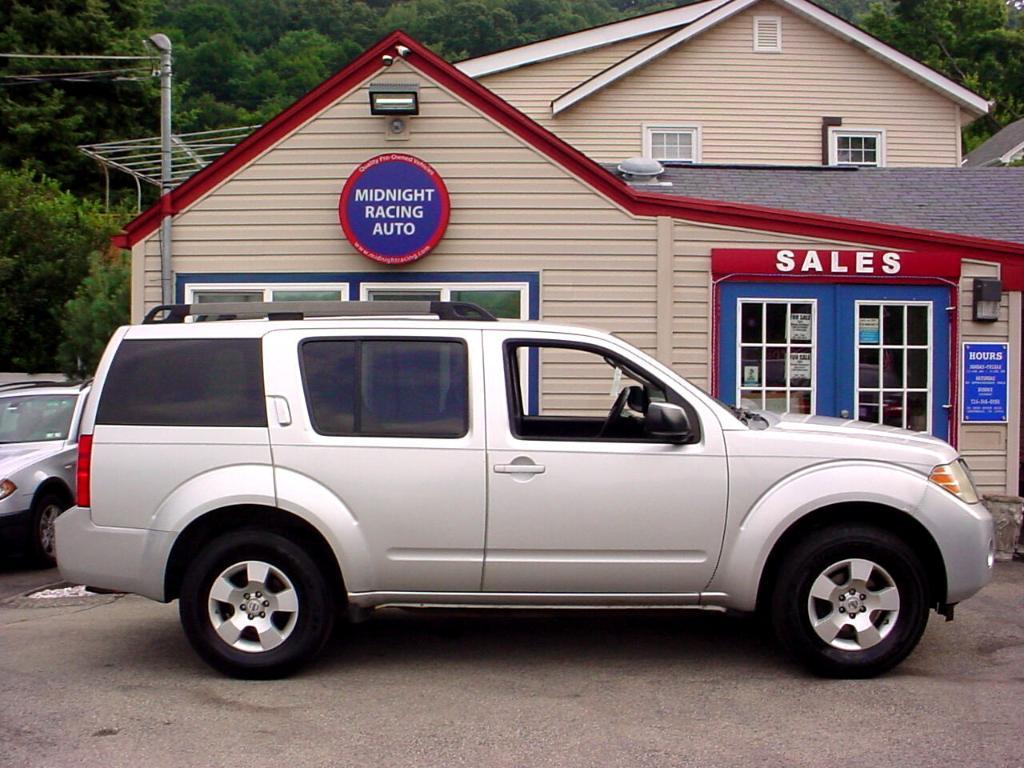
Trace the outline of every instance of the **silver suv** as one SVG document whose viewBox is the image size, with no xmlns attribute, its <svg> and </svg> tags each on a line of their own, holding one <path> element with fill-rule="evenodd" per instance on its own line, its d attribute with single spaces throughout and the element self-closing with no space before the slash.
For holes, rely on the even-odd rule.
<svg viewBox="0 0 1024 768">
<path fill-rule="evenodd" d="M 75 494 L 78 426 L 90 384 L 47 381 L 11 384 L 0 387 L 0 537 L 9 550 L 27 552 L 38 565 L 51 567 L 55 564 L 54 525 L 55 519 L 73 504 Z"/>
<path fill-rule="evenodd" d="M 620 339 L 590 329 L 495 321 L 471 304 L 171 305 L 154 311 L 143 325 L 119 329 L 103 357 L 83 422 L 78 505 L 56 523 L 60 567 L 67 580 L 178 603 L 186 635 L 198 653 L 216 669 L 244 678 L 286 675 L 316 656 L 339 617 L 361 619 L 376 607 L 663 607 L 762 612 L 784 645 L 819 675 L 866 678 L 892 668 L 916 647 L 932 608 L 952 618 L 953 606 L 988 583 L 993 563 L 993 525 L 957 452 L 942 440 L 893 428 L 815 417 L 756 414 L 727 407 Z"/>
</svg>

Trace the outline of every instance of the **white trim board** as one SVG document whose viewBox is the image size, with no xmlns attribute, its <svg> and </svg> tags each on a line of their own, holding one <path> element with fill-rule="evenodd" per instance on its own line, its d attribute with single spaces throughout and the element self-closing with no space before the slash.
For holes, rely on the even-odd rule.
<svg viewBox="0 0 1024 768">
<path fill-rule="evenodd" d="M 778 4 L 833 33 L 838 37 L 872 55 L 949 98 L 976 115 L 987 114 L 990 102 L 955 82 L 806 0 L 773 0 Z M 557 115 L 670 50 L 761 0 L 729 0 L 686 26 L 628 57 L 597 75 L 567 91 L 553 101 L 551 105 L 552 116 Z"/>
<path fill-rule="evenodd" d="M 705 0 L 698 3 L 595 27 L 577 32 L 458 62 L 454 66 L 468 76 L 476 78 L 536 63 L 566 56 L 644 35 L 672 29 L 690 23 L 732 0 Z"/>
</svg>

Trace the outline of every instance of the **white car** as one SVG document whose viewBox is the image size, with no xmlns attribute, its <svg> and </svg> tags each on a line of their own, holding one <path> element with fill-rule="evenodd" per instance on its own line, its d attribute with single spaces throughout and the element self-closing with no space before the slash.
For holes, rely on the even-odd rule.
<svg viewBox="0 0 1024 768">
<path fill-rule="evenodd" d="M 946 615 L 991 579 L 994 527 L 957 452 L 942 440 L 893 428 L 821 418 L 756 415 L 727 408 L 655 360 L 613 336 L 587 329 L 488 319 L 484 311 L 458 303 L 179 305 L 156 310 L 146 324 L 119 329 L 102 359 L 82 425 L 78 505 L 57 521 L 61 573 L 71 581 L 178 602 L 186 635 L 200 655 L 218 670 L 248 678 L 290 673 L 317 655 L 338 617 L 362 618 L 375 607 L 664 607 L 763 612 L 785 646 L 819 674 L 862 678 L 890 669 L 915 648 L 932 608 Z M 196 313 L 219 322 L 187 322 Z"/>
<path fill-rule="evenodd" d="M 55 564 L 54 525 L 56 518 L 72 505 L 75 497 L 78 427 L 83 406 L 89 390 L 89 383 L 30 382 L 0 386 L 0 537 L 11 551 L 27 552 L 38 565 L 51 567 Z"/>
</svg>

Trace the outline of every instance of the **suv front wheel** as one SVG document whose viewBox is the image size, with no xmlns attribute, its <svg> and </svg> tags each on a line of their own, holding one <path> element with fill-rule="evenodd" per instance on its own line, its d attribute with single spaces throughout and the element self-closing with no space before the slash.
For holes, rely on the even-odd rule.
<svg viewBox="0 0 1024 768">
<path fill-rule="evenodd" d="M 787 552 L 775 586 L 770 607 L 772 624 L 781 643 L 814 672 L 827 677 L 856 678 L 871 677 L 891 669 L 911 652 L 923 634 L 928 618 L 929 605 L 925 571 L 918 557 L 906 543 L 888 531 L 865 525 L 841 525 L 815 531 Z"/>
<path fill-rule="evenodd" d="M 320 651 L 330 635 L 334 619 L 334 607 L 329 587 L 317 566 L 299 545 L 280 534 L 254 530 L 243 530 L 224 535 L 208 544 L 190 565 L 183 581 L 179 605 L 181 620 L 188 640 L 206 662 L 223 673 L 240 678 L 275 678 L 290 674 Z"/>
</svg>

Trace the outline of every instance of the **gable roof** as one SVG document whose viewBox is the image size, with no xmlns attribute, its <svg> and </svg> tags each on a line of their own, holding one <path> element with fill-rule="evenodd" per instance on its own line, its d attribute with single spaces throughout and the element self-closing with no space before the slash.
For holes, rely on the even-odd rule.
<svg viewBox="0 0 1024 768">
<path fill-rule="evenodd" d="M 129 223 L 114 239 L 115 246 L 130 247 L 156 232 L 163 217 L 183 211 L 306 122 L 376 74 L 386 70 L 382 55 L 400 55 L 398 45 L 408 49 L 404 58 L 409 66 L 443 87 L 611 202 L 638 216 L 670 217 L 705 223 L 812 237 L 833 241 L 878 242 L 895 249 L 940 249 L 961 256 L 1013 263 L 1024 286 L 1024 244 L 952 234 L 757 205 L 641 191 L 630 186 L 491 92 L 399 30 L 375 44 L 340 72 L 330 78 L 160 200 Z"/>
<path fill-rule="evenodd" d="M 666 36 L 562 94 L 551 103 L 552 114 L 556 115 L 627 75 L 668 51 L 753 5 L 758 0 L 706 0 L 694 4 L 642 16 L 463 61 L 455 66 L 472 77 L 479 77 L 572 54 L 651 33 L 668 31 Z M 989 112 L 989 101 L 933 69 L 915 60 L 837 16 L 806 0 L 772 0 L 947 97 L 977 116 Z"/>
<path fill-rule="evenodd" d="M 662 185 L 648 188 L 672 196 L 690 196 L 776 207 L 788 210 L 839 216 L 854 214 L 861 220 L 995 239 L 1024 244 L 1024 218 L 1020 215 L 1021 193 L 1024 188 L 1024 168 L 967 169 L 963 168 L 910 168 L 768 167 L 701 165 L 678 165 L 666 168 L 658 180 Z"/>
<path fill-rule="evenodd" d="M 1006 164 L 1012 161 L 1013 156 L 1024 150 L 1024 117 L 1006 126 L 978 147 L 968 153 L 962 164 L 966 167 L 980 167 L 992 165 Z"/>
<path fill-rule="evenodd" d="M 566 56 L 649 34 L 671 30 L 690 23 L 721 6 L 727 4 L 731 0 L 702 0 L 675 8 L 651 13 L 578 31 L 464 60 L 454 65 L 461 71 L 471 77 L 476 78 L 523 66 Z"/>
</svg>

